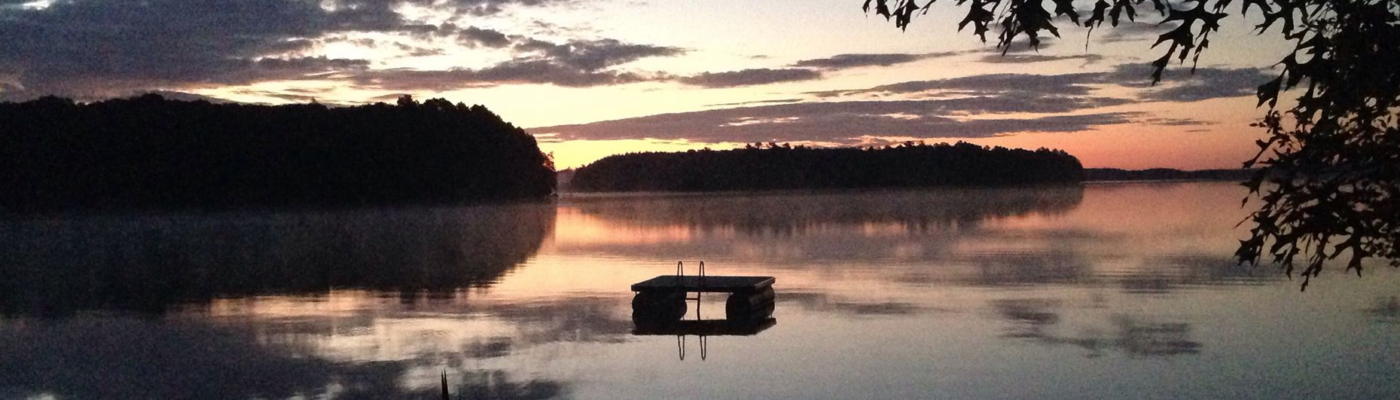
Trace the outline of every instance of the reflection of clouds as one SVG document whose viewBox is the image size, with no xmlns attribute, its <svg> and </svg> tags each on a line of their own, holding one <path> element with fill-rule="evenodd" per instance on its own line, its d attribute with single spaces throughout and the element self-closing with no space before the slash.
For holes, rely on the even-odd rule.
<svg viewBox="0 0 1400 400">
<path fill-rule="evenodd" d="M 1165 357 L 1199 353 L 1202 344 L 1191 339 L 1190 325 L 1186 323 L 1149 321 L 1145 317 L 1116 314 L 1109 318 L 1109 322 L 1114 328 L 1111 336 L 1092 329 L 1075 336 L 1058 334 L 1055 328 L 1059 326 L 1062 319 L 1057 310 L 1060 306 L 1060 301 L 1041 299 L 996 300 L 993 305 L 1001 317 L 1012 324 L 1003 337 L 1026 340 L 1045 345 L 1067 345 L 1082 348 L 1089 351 L 1088 357 L 1100 357 L 1107 351 L 1120 351 L 1131 357 Z"/>
<path fill-rule="evenodd" d="M 517 380 L 500 371 L 477 369 L 482 360 L 517 357 L 537 346 L 565 343 L 620 343 L 631 333 L 632 322 L 619 313 L 627 299 L 583 297 L 519 302 L 500 299 L 458 299 L 435 304 L 432 313 L 419 310 L 423 305 L 361 301 L 372 306 L 321 315 L 286 308 L 319 308 L 315 301 L 296 299 L 288 305 L 245 307 L 246 311 L 275 310 L 271 315 L 225 315 L 200 323 L 197 315 L 177 314 L 162 319 L 92 318 L 50 320 L 18 319 L 0 326 L 0 343 L 25 343 L 21 346 L 0 346 L 0 397 L 52 393 L 64 398 L 187 398 L 192 394 L 211 399 L 281 398 L 326 395 L 338 399 L 433 398 L 438 390 L 435 379 L 416 383 L 415 376 L 448 368 L 455 394 L 459 390 L 468 398 L 552 398 L 566 390 L 564 383 L 537 379 Z M 334 293 L 322 304 L 339 301 Z M 373 296 L 372 292 L 354 292 L 362 296 Z"/>
<path fill-rule="evenodd" d="M 824 293 L 814 292 L 792 292 L 784 291 L 776 297 L 779 304 L 793 304 L 808 310 L 862 316 L 903 315 L 912 315 L 938 310 L 931 308 L 906 302 L 888 301 L 856 301 Z"/>
<path fill-rule="evenodd" d="M 548 301 L 516 305 L 510 304 L 498 304 L 490 311 L 494 316 L 517 326 L 522 332 L 515 338 L 516 346 L 558 342 L 596 342 L 613 343 L 623 341 L 633 328 L 630 317 L 620 312 L 629 306 L 629 298 L 579 297 L 552 299 Z"/>
<path fill-rule="evenodd" d="M 1139 294 L 1165 294 L 1179 289 L 1200 286 L 1241 285 L 1257 285 L 1279 279 L 1279 275 L 1271 271 L 1260 272 L 1251 267 L 1242 265 L 1236 260 L 1223 256 L 1196 254 L 1182 254 L 1178 255 L 1147 259 L 1140 268 L 1117 279 L 1125 292 Z"/>
<path fill-rule="evenodd" d="M 1093 279 L 1093 271 L 1087 259 L 1077 252 L 1052 250 L 1043 252 L 1024 254 L 1001 254 L 978 257 L 974 262 L 977 272 L 969 278 L 969 283 L 981 286 L 1006 286 L 1084 283 Z"/>
<path fill-rule="evenodd" d="M 486 399 L 517 399 L 521 400 L 554 398 L 564 393 L 566 387 L 559 382 L 531 380 L 522 382 L 513 379 L 506 371 L 474 371 L 466 374 L 461 385 L 456 385 L 452 393 L 460 393 L 460 398 L 465 400 Z"/>
<path fill-rule="evenodd" d="M 246 314 L 225 313 L 212 320 L 214 324 L 232 329 L 253 329 L 258 342 L 300 349 L 319 358 L 348 362 L 391 361 L 406 359 L 426 359 L 449 360 L 497 358 L 513 355 L 537 346 L 558 343 L 615 343 L 623 341 L 633 325 L 624 311 L 628 300 L 624 297 L 564 297 L 546 300 L 475 299 L 457 298 L 432 304 L 432 311 L 422 310 L 425 305 L 394 302 L 375 302 L 369 299 L 347 300 L 343 297 L 373 297 L 373 292 L 333 293 L 322 302 L 310 302 L 293 299 L 248 299 L 243 301 L 277 303 L 255 307 L 245 307 Z M 366 307 L 319 315 L 314 312 L 334 302 L 368 304 Z"/>
<path fill-rule="evenodd" d="M 250 332 L 234 329 L 219 329 L 185 321 L 120 318 L 88 318 L 61 320 L 34 320 L 0 330 L 0 340 L 8 344 L 25 344 L 0 346 L 0 396 L 26 397 L 48 393 L 63 398 L 94 399 L 185 398 L 216 399 L 281 398 L 329 396 L 340 399 L 433 398 L 437 388 L 404 388 L 399 382 L 406 372 L 432 360 L 354 363 L 333 362 L 290 349 L 258 343 Z M 494 393 L 499 398 L 549 398 L 563 391 L 563 384 L 550 381 L 518 381 L 497 373 L 495 378 L 484 383 L 477 380 L 466 386 L 476 393 Z"/>
<path fill-rule="evenodd" d="M 1400 324 L 1400 297 L 1394 296 L 1390 296 L 1388 299 L 1384 298 L 1378 298 L 1372 307 L 1365 309 L 1364 313 L 1369 316 L 1375 321 L 1380 323 L 1395 324 Z"/>
</svg>

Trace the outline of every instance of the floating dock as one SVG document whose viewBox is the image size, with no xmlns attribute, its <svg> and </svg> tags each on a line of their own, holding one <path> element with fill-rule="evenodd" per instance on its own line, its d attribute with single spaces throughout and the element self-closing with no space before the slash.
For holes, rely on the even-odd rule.
<svg viewBox="0 0 1400 400">
<path fill-rule="evenodd" d="M 636 294 L 632 301 L 634 322 L 639 326 L 655 327 L 659 323 L 670 323 L 678 321 L 686 314 L 688 300 L 696 300 L 697 311 L 702 293 L 727 293 L 726 310 L 726 322 L 746 324 L 769 319 L 774 309 L 776 297 L 773 288 L 776 278 L 769 276 L 705 276 L 704 262 L 700 261 L 697 275 L 685 275 L 684 262 L 677 262 L 676 274 L 659 276 L 631 285 L 630 289 Z M 695 297 L 688 297 L 688 293 L 696 293 Z"/>
<path fill-rule="evenodd" d="M 631 291 L 638 293 L 662 293 L 675 292 L 698 293 L 755 293 L 769 290 L 775 282 L 775 278 L 766 276 L 688 276 L 662 275 L 631 285 Z"/>
</svg>

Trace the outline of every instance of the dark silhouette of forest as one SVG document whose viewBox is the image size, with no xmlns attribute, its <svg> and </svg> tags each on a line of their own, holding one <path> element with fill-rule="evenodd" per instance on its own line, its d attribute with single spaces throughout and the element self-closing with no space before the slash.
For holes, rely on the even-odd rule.
<svg viewBox="0 0 1400 400">
<path fill-rule="evenodd" d="M 317 103 L 275 106 L 176 101 L 149 95 L 84 104 L 51 96 L 22 103 L 0 103 L 0 196 L 0 208 L 21 212 L 80 209 L 104 209 L 432 203 L 546 197 L 555 189 L 552 161 L 540 151 L 533 137 L 478 104 L 470 107 L 437 98 L 420 103 L 405 95 L 394 106 L 382 103 L 334 109 Z"/>
<path fill-rule="evenodd" d="M 580 191 L 713 191 L 848 188 L 884 188 L 950 186 L 997 186 L 1077 183 L 1084 179 L 1084 171 L 1078 159 L 1060 150 L 1040 149 L 1034 151 L 999 147 L 985 147 L 967 143 L 929 145 L 909 142 L 902 145 L 879 148 L 815 148 L 772 144 L 749 145 L 743 149 L 719 151 L 705 150 L 676 153 L 637 153 L 607 157 L 577 170 L 570 183 L 572 189 Z"/>
</svg>

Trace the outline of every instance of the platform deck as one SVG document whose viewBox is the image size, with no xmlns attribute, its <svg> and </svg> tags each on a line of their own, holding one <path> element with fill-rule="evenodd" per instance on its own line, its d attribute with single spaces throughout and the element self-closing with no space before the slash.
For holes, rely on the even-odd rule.
<svg viewBox="0 0 1400 400">
<path fill-rule="evenodd" d="M 771 287 L 775 281 L 775 277 L 763 276 L 690 276 L 663 275 L 631 285 L 631 290 L 635 292 L 649 292 L 672 291 L 719 293 L 756 292 Z"/>
</svg>

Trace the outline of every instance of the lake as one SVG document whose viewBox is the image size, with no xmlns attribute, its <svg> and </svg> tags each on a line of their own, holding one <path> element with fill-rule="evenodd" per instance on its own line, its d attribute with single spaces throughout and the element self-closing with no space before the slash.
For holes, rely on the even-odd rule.
<svg viewBox="0 0 1400 400">
<path fill-rule="evenodd" d="M 1239 267 L 1230 258 L 1244 233 L 1243 188 L 1230 183 L 1123 183 L 1047 189 L 986 189 L 689 195 L 572 195 L 544 204 L 279 212 L 159 213 L 3 220 L 0 231 L 0 399 L 259 398 L 436 399 L 444 370 L 454 398 L 891 399 L 1203 399 L 1400 399 L 1400 273 L 1381 262 L 1370 263 L 1360 278 L 1337 267 L 1326 270 L 1304 293 L 1273 266 Z M 776 277 L 775 321 L 748 335 L 635 335 L 629 284 L 674 272 L 678 260 L 704 261 L 710 275 L 763 275 Z M 705 295 L 684 319 L 724 319 L 724 295 Z"/>
</svg>

